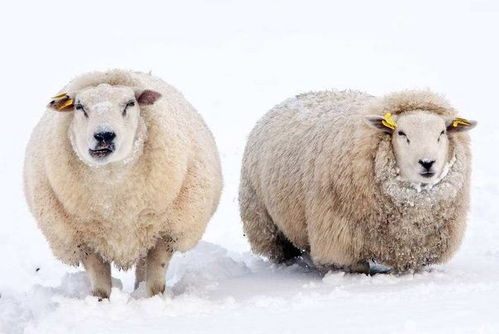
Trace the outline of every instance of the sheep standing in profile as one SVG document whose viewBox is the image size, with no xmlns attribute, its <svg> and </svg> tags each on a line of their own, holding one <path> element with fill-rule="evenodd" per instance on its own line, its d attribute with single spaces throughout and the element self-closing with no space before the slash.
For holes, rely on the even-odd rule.
<svg viewBox="0 0 499 334">
<path fill-rule="evenodd" d="M 165 290 L 165 273 L 169 260 L 175 251 L 187 251 L 199 241 L 218 204 L 222 186 L 220 162 L 213 136 L 199 115 L 180 93 L 159 79 L 143 73 L 114 70 L 85 74 L 71 81 L 51 103 L 33 133 L 27 149 L 24 174 L 26 195 L 29 206 L 56 257 L 70 265 L 77 265 L 82 262 L 89 276 L 93 295 L 104 298 L 109 297 L 111 290 L 111 261 L 119 268 L 126 269 L 136 264 L 136 286 L 145 279 L 147 295 L 152 296 Z"/>
<path fill-rule="evenodd" d="M 304 252 L 309 253 L 316 266 L 337 266 L 352 271 L 368 272 L 369 268 L 368 260 L 373 260 L 392 267 L 394 271 L 416 270 L 426 265 L 445 262 L 455 253 L 463 237 L 469 201 L 470 156 L 469 137 L 465 131 L 473 127 L 475 122 L 456 117 L 456 111 L 442 98 L 428 91 L 406 91 L 378 98 L 356 91 L 328 91 L 298 95 L 275 107 L 262 118 L 250 134 L 243 160 L 239 200 L 244 229 L 254 251 L 276 262 L 284 262 Z"/>
</svg>

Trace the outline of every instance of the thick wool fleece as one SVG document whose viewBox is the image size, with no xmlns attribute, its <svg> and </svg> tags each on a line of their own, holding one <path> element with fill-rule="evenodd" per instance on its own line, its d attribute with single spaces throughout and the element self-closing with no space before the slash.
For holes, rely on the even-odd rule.
<svg viewBox="0 0 499 334">
<path fill-rule="evenodd" d="M 180 93 L 159 79 L 147 74 L 119 70 L 89 73 L 77 77 L 60 91 L 74 92 L 103 83 L 155 90 L 163 95 L 155 104 L 141 107 L 142 125 L 137 132 L 136 147 L 132 157 L 122 162 L 112 163 L 98 168 L 86 166 L 77 156 L 69 140 L 68 129 L 73 117 L 73 112 L 58 112 L 48 109 L 35 129 L 27 148 L 24 176 L 26 197 L 30 208 L 57 258 L 70 265 L 77 265 L 87 252 L 96 252 L 107 262 L 114 261 L 117 267 L 128 268 L 154 246 L 158 238 L 167 240 L 172 251 L 186 251 L 195 245 L 201 237 L 209 220 L 217 207 L 222 187 L 222 178 L 219 158 L 213 136 L 199 115 Z"/>
<path fill-rule="evenodd" d="M 299 250 L 290 251 L 293 247 L 309 252 L 316 265 L 352 266 L 361 261 L 372 259 L 393 267 L 397 271 L 416 269 L 428 264 L 446 262 L 459 247 L 463 236 L 469 200 L 470 160 L 469 136 L 464 132 L 449 133 L 450 167 L 446 176 L 432 187 L 420 189 L 397 178 L 398 172 L 389 134 L 368 127 L 363 120 L 367 114 L 384 115 L 385 111 L 396 115 L 406 112 L 423 111 L 445 116 L 456 116 L 455 112 L 444 99 L 428 91 L 406 91 L 378 98 L 356 91 L 328 91 L 303 94 L 287 100 L 270 111 L 261 119 L 250 134 L 243 160 L 240 191 L 240 208 L 245 231 L 254 251 L 276 261 L 284 261 Z"/>
</svg>

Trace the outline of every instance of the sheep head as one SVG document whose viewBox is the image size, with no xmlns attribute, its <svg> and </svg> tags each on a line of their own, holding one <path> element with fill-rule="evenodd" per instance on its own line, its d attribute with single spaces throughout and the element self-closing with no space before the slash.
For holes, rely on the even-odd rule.
<svg viewBox="0 0 499 334">
<path fill-rule="evenodd" d="M 70 111 L 74 112 L 69 131 L 69 136 L 74 150 L 81 160 L 91 166 L 99 166 L 114 162 L 126 160 L 132 153 L 138 136 L 141 124 L 140 108 L 144 106 L 154 104 L 162 95 L 152 90 L 136 89 L 125 86 L 114 86 L 107 84 L 101 84 L 95 87 L 89 87 L 73 93 L 64 93 L 55 97 L 48 107 L 57 111 Z"/>
<path fill-rule="evenodd" d="M 366 116 L 365 120 L 368 125 L 391 136 L 392 147 L 400 173 L 400 177 L 407 181 L 417 183 L 432 183 L 440 177 L 451 156 L 449 152 L 449 137 L 452 133 L 470 130 L 476 125 L 475 121 L 440 115 L 424 110 L 414 110 L 393 116 L 388 113 L 383 116 L 375 115 Z"/>
</svg>

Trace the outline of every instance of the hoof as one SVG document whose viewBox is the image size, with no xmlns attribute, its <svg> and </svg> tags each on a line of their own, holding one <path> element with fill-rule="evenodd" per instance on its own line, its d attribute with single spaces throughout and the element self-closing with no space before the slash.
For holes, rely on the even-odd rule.
<svg viewBox="0 0 499 334">
<path fill-rule="evenodd" d="M 371 274 L 370 267 L 370 265 L 368 261 L 359 261 L 359 262 L 346 268 L 346 271 L 352 273 L 357 273 L 369 275 Z"/>
<path fill-rule="evenodd" d="M 163 294 L 165 290 L 165 284 L 159 284 L 151 286 L 147 289 L 148 291 L 148 296 L 150 297 L 154 296 L 158 294 Z"/>
<path fill-rule="evenodd" d="M 96 289 L 91 292 L 92 296 L 94 296 L 98 298 L 98 301 L 102 301 L 104 299 L 109 299 L 110 293 L 111 292 L 106 291 L 103 289 Z"/>
</svg>

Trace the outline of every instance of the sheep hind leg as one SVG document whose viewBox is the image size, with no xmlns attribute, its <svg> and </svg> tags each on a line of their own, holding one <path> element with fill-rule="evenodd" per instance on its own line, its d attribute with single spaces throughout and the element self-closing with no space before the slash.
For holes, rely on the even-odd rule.
<svg viewBox="0 0 499 334">
<path fill-rule="evenodd" d="M 146 291 L 148 296 L 152 296 L 163 293 L 165 290 L 165 276 L 168 265 L 173 253 L 172 249 L 168 245 L 166 241 L 159 239 L 154 247 L 150 249 L 145 260 L 145 271 Z"/>
<path fill-rule="evenodd" d="M 263 204 L 257 199 L 256 195 L 248 188 L 243 190 L 240 195 L 241 211 L 241 217 L 243 221 L 244 229 L 245 234 L 249 241 L 253 252 L 268 258 L 271 262 L 289 264 L 303 252 L 293 245 L 285 236 L 274 223 Z M 247 189 L 249 193 L 244 193 Z"/>
<path fill-rule="evenodd" d="M 292 265 L 298 256 L 302 255 L 302 251 L 295 247 L 273 223 L 269 216 L 269 220 L 259 220 L 250 222 L 251 228 L 245 228 L 245 233 L 250 241 L 251 247 L 254 253 L 267 257 L 273 263 Z"/>
<path fill-rule="evenodd" d="M 82 261 L 85 269 L 89 278 L 91 285 L 91 291 L 92 295 L 98 297 L 99 301 L 110 296 L 112 283 L 111 282 L 111 272 L 110 263 L 105 262 L 98 254 L 92 253 L 86 256 Z"/>
</svg>

